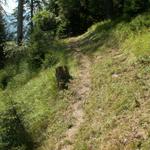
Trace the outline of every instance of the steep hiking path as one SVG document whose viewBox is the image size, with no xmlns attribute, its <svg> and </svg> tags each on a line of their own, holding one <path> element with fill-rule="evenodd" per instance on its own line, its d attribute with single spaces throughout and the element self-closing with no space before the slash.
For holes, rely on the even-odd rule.
<svg viewBox="0 0 150 150">
<path fill-rule="evenodd" d="M 78 75 L 69 85 L 71 93 L 73 93 L 72 99 L 73 103 L 70 107 L 71 107 L 72 112 L 74 120 L 75 120 L 74 123 L 71 128 L 66 131 L 64 138 L 60 141 L 56 147 L 56 150 L 72 150 L 75 139 L 75 137 L 79 130 L 81 125 L 84 121 L 84 116 L 85 116 L 83 108 L 84 104 L 88 97 L 90 92 L 91 83 L 90 68 L 91 62 L 89 57 L 81 52 L 79 48 L 74 46 L 73 47 L 69 48 L 73 50 L 73 54 L 78 63 L 79 67 Z"/>
</svg>

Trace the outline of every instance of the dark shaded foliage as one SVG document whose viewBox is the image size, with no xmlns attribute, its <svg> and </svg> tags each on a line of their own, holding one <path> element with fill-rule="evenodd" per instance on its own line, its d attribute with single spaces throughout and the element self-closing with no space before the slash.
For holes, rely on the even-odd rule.
<svg viewBox="0 0 150 150">
<path fill-rule="evenodd" d="M 5 35 L 5 28 L 4 24 L 3 15 L 1 11 L 0 12 L 0 67 L 1 69 L 4 65 L 5 58 L 4 49 Z"/>
<path fill-rule="evenodd" d="M 138 14 L 147 10 L 150 6 L 150 1 L 148 0 L 142 0 L 144 1 L 138 0 L 57 0 L 55 1 L 50 1 L 48 9 L 61 19 L 60 25 L 58 27 L 58 36 L 61 32 L 61 34 L 65 34 L 68 36 L 77 35 L 82 33 L 86 31 L 88 27 L 90 27 L 93 23 L 98 22 L 102 20 L 109 19 L 115 19 L 118 17 L 133 17 Z"/>
<path fill-rule="evenodd" d="M 0 121 L 0 126 L 3 132 L 1 133 L 1 137 L 2 147 L 0 147 L 4 150 L 9 150 L 13 149 L 20 150 L 32 150 L 33 148 L 33 143 L 32 138 L 29 134 L 24 125 L 23 121 L 22 114 L 18 113 L 16 107 L 12 102 L 10 106 L 9 105 L 6 111 L 1 114 Z"/>
</svg>

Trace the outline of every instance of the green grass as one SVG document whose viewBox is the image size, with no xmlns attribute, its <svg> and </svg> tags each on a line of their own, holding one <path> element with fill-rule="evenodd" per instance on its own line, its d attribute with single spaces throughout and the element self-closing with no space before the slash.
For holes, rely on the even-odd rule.
<svg viewBox="0 0 150 150">
<path fill-rule="evenodd" d="M 140 33 L 135 36 L 137 37 L 132 37 L 127 40 L 126 41 L 123 45 L 123 48 L 125 51 L 134 53 L 137 57 L 140 56 L 140 57 L 142 56 L 149 55 L 150 51 L 150 42 L 149 44 L 150 35 L 149 31 L 146 30 L 142 33 Z"/>
<path fill-rule="evenodd" d="M 32 68 L 29 68 L 28 59 L 25 58 L 17 64 L 11 64 L 10 66 L 8 62 L 7 66 L 0 72 L 0 81 L 2 85 L 4 79 L 8 77 L 8 85 L 4 88 L 0 84 L 0 105 L 1 121 L 6 117 L 5 114 L 11 108 L 13 103 L 16 110 L 18 114 L 21 118 L 21 121 L 26 131 L 31 137 L 32 141 L 30 142 L 34 143 L 34 149 L 40 146 L 41 142 L 47 139 L 52 140 L 51 147 L 52 147 L 56 144 L 58 139 L 63 136 L 63 134 L 68 128 L 71 121 L 71 117 L 68 113 L 68 120 L 66 120 L 65 112 L 68 107 L 70 102 L 68 101 L 67 94 L 69 97 L 69 93 L 65 92 L 59 93 L 56 85 L 55 72 L 55 68 L 60 65 L 68 65 L 71 75 L 75 76 L 76 68 L 76 62 L 71 55 L 66 53 L 66 45 L 60 41 L 61 42 L 54 42 L 52 46 L 47 47 L 45 59 L 40 69 L 36 70 L 32 70 Z M 2 135 L 6 133 L 12 125 L 10 124 L 6 127 L 2 126 L 3 122 L 1 122 L 0 129 L 0 134 Z M 0 148 L 4 149 L 3 148 L 3 142 L 0 137 Z M 11 120 L 10 115 L 8 113 L 7 120 Z M 54 59 L 57 59 L 56 63 L 53 63 Z M 16 150 L 22 150 L 21 147 Z M 19 133 L 19 126 L 18 131 Z"/>
<path fill-rule="evenodd" d="M 45 135 L 48 125 L 56 126 L 55 127 L 53 132 L 57 132 L 58 135 L 63 132 L 67 125 L 67 123 L 64 119 L 62 115 L 63 111 L 65 110 L 68 105 L 68 104 L 67 100 L 63 99 L 59 99 L 57 93 L 56 84 L 55 86 L 54 71 L 52 70 L 45 70 L 21 87 L 17 88 L 18 89 L 11 90 L 1 91 L 1 103 L 2 101 L 1 108 L 1 112 L 6 110 L 4 106 L 11 101 L 15 102 L 17 105 L 18 112 L 23 115 L 23 123 L 27 130 L 33 138 L 35 142 L 39 142 L 43 140 L 45 137 L 44 133 Z M 60 122 L 58 125 L 57 122 L 59 118 Z M 6 98 L 8 99 L 6 102 Z M 63 126 L 64 128 L 61 127 Z"/>
<path fill-rule="evenodd" d="M 55 68 L 60 65 L 67 65 L 69 68 L 72 75 L 76 77 L 77 64 L 76 60 L 72 57 L 72 51 L 68 50 L 67 46 L 73 43 L 78 45 L 82 52 L 90 56 L 93 61 L 90 69 L 92 81 L 92 89 L 89 97 L 84 106 L 86 114 L 84 123 L 81 127 L 75 141 L 74 146 L 74 150 L 86 150 L 90 149 L 95 150 L 102 149 L 113 150 L 126 149 L 137 150 L 135 149 L 149 150 L 150 136 L 150 111 L 149 113 L 150 104 L 149 100 L 150 94 L 150 42 L 149 43 L 150 35 L 149 29 L 150 25 L 150 15 L 146 13 L 136 17 L 129 21 L 112 21 L 108 20 L 94 25 L 84 34 L 78 37 L 69 39 L 61 40 L 52 44 L 48 43 L 45 52 L 45 59 L 40 69 L 35 71 L 29 68 L 27 60 L 22 60 L 17 66 L 13 65 L 7 65 L 5 69 L 0 72 L 0 85 L 1 87 L 1 82 L 6 76 L 9 80 L 7 87 L 0 89 L 0 113 L 3 114 L 10 106 L 11 102 L 15 103 L 18 114 L 22 116 L 22 123 L 32 138 L 35 147 L 34 149 L 38 148 L 38 150 L 53 150 L 58 142 L 63 138 L 65 132 L 72 123 L 72 114 L 68 109 L 71 104 L 70 100 L 71 94 L 69 91 L 59 92 L 56 87 L 55 74 Z M 0 132 L 3 133 L 5 129 L 0 127 Z"/>
<path fill-rule="evenodd" d="M 94 25 L 84 34 L 74 39 L 74 41 L 78 41 L 78 44 L 83 51 L 84 52 L 90 54 L 97 51 L 104 51 L 107 49 L 112 49 L 112 48 L 116 49 L 120 49 L 134 54 L 137 56 L 146 55 L 144 54 L 149 54 L 149 46 L 150 48 L 149 41 L 149 37 L 150 17 L 149 13 L 144 13 L 134 18 L 129 21 L 120 20 L 112 21 L 108 20 L 103 22 L 98 23 Z"/>
<path fill-rule="evenodd" d="M 149 130 L 150 132 L 149 123 L 149 117 L 150 119 L 149 110 L 150 104 L 148 100 L 150 95 L 149 86 L 149 71 L 146 71 L 148 67 L 140 63 L 134 64 L 128 64 L 128 60 L 130 57 L 130 55 L 121 54 L 115 51 L 110 51 L 103 54 L 101 52 L 101 57 L 95 62 L 91 69 L 92 77 L 92 90 L 89 99 L 85 105 L 86 117 L 86 121 L 82 126 L 79 133 L 78 133 L 76 142 L 74 145 L 77 150 L 83 149 L 82 146 L 85 145 L 85 149 L 89 149 L 91 146 L 93 150 L 102 149 L 102 150 L 109 149 L 137 149 L 140 142 L 141 148 L 145 148 L 144 144 L 149 142 Z M 139 137 L 134 137 L 134 134 L 139 134 Z M 122 142 L 128 140 L 125 144 Z M 137 102 L 141 104 L 138 106 Z M 140 74 L 140 78 L 138 77 Z"/>
<path fill-rule="evenodd" d="M 150 24 L 149 20 L 147 20 L 150 16 L 149 14 L 144 14 L 135 18 L 128 22 L 123 21 L 117 22 L 106 21 L 102 23 L 99 23 L 93 26 L 83 35 L 74 39 L 79 45 L 83 52 L 88 54 L 90 57 L 92 54 L 93 61 L 91 66 L 92 86 L 90 95 L 84 107 L 86 114 L 85 121 L 76 137 L 74 145 L 74 150 L 86 150 L 90 149 L 95 150 L 117 150 L 121 149 L 136 150 L 136 149 L 149 150 L 150 136 L 150 116 L 149 111 L 150 105 L 149 101 L 150 97 L 150 43 L 150 34 L 149 30 Z"/>
</svg>

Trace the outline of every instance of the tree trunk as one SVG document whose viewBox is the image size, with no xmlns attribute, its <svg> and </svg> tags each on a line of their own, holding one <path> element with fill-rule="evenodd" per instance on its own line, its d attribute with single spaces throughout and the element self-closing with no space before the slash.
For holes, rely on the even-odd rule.
<svg viewBox="0 0 150 150">
<path fill-rule="evenodd" d="M 0 12 L 0 69 L 4 66 L 5 56 L 4 51 L 4 47 L 5 37 L 6 39 L 5 34 L 5 27 L 4 23 L 5 23 L 3 19 L 3 15 L 1 11 Z"/>
<path fill-rule="evenodd" d="M 19 0 L 18 3 L 18 9 L 17 24 L 17 44 L 20 45 L 21 45 L 23 38 L 23 19 L 24 21 L 23 14 L 24 9 L 23 11 L 24 7 L 24 0 Z"/>
<path fill-rule="evenodd" d="M 33 0 L 31 0 L 30 10 L 31 12 L 31 33 L 33 30 L 33 19 L 32 21 L 33 17 L 34 5 L 34 4 Z"/>
</svg>

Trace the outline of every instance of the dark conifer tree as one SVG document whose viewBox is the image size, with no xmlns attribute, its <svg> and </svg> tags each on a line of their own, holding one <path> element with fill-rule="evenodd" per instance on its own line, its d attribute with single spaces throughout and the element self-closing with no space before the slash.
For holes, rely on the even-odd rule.
<svg viewBox="0 0 150 150">
<path fill-rule="evenodd" d="M 0 67 L 1 69 L 4 65 L 5 57 L 4 50 L 4 48 L 5 36 L 6 38 L 5 33 L 5 27 L 4 23 L 3 14 L 1 10 L 0 12 Z"/>
<path fill-rule="evenodd" d="M 24 0 L 19 0 L 18 3 L 18 7 L 17 22 L 17 43 L 19 46 L 22 42 L 23 38 L 23 22 L 24 18 L 23 18 L 24 4 Z"/>
</svg>

